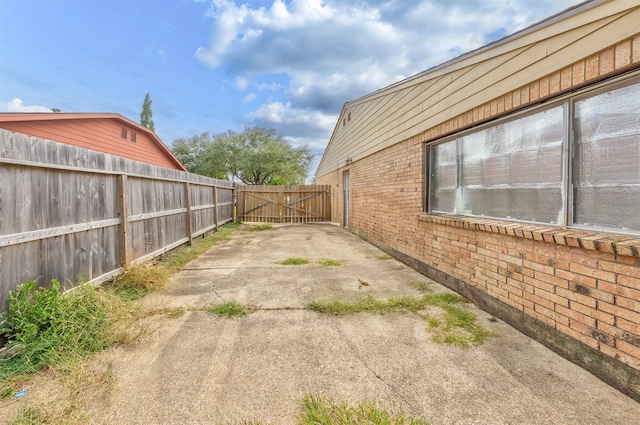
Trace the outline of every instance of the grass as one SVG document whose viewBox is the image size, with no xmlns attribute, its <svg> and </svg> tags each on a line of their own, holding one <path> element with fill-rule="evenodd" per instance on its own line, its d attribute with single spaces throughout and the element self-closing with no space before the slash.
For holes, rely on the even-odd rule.
<svg viewBox="0 0 640 425">
<path fill-rule="evenodd" d="M 151 292 L 161 288 L 166 285 L 171 275 L 181 269 L 188 263 L 201 255 L 225 238 L 240 226 L 236 223 L 229 223 L 215 232 L 201 238 L 194 239 L 191 246 L 184 246 L 170 252 L 157 260 L 134 265 L 126 269 L 124 273 L 116 277 L 109 285 L 115 294 L 126 301 L 132 301 L 142 298 Z"/>
<path fill-rule="evenodd" d="M 324 258 L 317 260 L 318 264 L 324 267 L 335 267 L 343 265 L 343 261 L 339 260 Z"/>
<path fill-rule="evenodd" d="M 73 352 L 83 356 L 105 349 L 113 342 L 113 335 L 109 332 L 107 320 L 107 300 L 92 285 L 84 285 L 72 291 L 66 295 L 61 292 L 61 285 L 57 280 L 53 280 L 49 288 L 39 288 L 33 280 L 20 285 L 9 294 L 8 301 L 9 309 L 1 315 L 2 326 L 0 332 L 10 339 L 6 347 L 6 354 L 0 357 L 0 382 L 13 376 L 33 373 L 52 363 L 63 352 Z"/>
<path fill-rule="evenodd" d="M 324 301 L 315 301 L 307 304 L 306 309 L 320 313 L 339 315 L 347 315 L 361 313 L 368 313 L 385 314 L 393 312 L 412 312 L 418 314 L 427 324 L 427 328 L 432 334 L 433 341 L 437 343 L 457 346 L 464 348 L 474 345 L 482 344 L 492 333 L 477 322 L 476 315 L 455 305 L 466 301 L 462 297 L 451 293 L 429 294 L 419 298 L 410 296 L 391 298 L 384 300 L 375 299 L 371 296 L 361 297 L 351 301 L 332 300 Z M 428 307 L 432 307 L 430 312 L 424 312 Z"/>
<path fill-rule="evenodd" d="M 247 315 L 247 309 L 245 306 L 238 303 L 234 301 L 226 302 L 225 303 L 212 305 L 205 308 L 205 310 L 217 316 L 222 317 L 243 317 Z"/>
<path fill-rule="evenodd" d="M 309 260 L 304 258 L 298 257 L 291 257 L 279 262 L 278 263 L 278 264 L 287 265 L 304 265 L 309 263 Z"/>
<path fill-rule="evenodd" d="M 381 254 L 383 255 L 378 255 L 376 258 L 380 260 L 389 260 L 393 258 L 393 257 L 387 254 Z"/>
<path fill-rule="evenodd" d="M 408 417 L 402 410 L 398 409 L 394 412 L 381 407 L 372 401 L 364 401 L 355 406 L 344 403 L 340 403 L 326 397 L 319 395 L 307 394 L 302 403 L 303 411 L 300 415 L 298 421 L 298 425 L 350 425 L 354 424 L 387 425 L 429 425 L 424 419 Z"/>
<path fill-rule="evenodd" d="M 273 228 L 274 227 L 270 224 L 261 224 L 259 225 L 251 226 L 251 227 L 247 229 L 250 231 L 261 231 L 272 230 Z"/>
<path fill-rule="evenodd" d="M 432 338 L 434 342 L 456 346 L 464 348 L 474 345 L 478 345 L 484 343 L 486 339 L 492 335 L 492 332 L 481 326 L 478 322 L 475 314 L 457 307 L 456 304 L 465 300 L 454 294 L 443 293 L 445 294 L 434 294 L 427 296 L 429 304 L 438 307 L 443 310 L 438 314 L 431 314 L 424 317 L 428 324 L 428 328 L 433 334 Z"/>
<path fill-rule="evenodd" d="M 425 308 L 426 302 L 424 298 L 407 297 L 401 297 L 391 298 L 387 300 L 379 300 L 369 296 L 365 297 L 361 297 L 349 302 L 339 300 L 319 301 L 315 301 L 307 304 L 306 308 L 312 311 L 336 315 L 346 315 L 366 312 L 369 313 L 386 314 L 392 312 L 405 311 L 416 312 Z"/>
<path fill-rule="evenodd" d="M 228 224 L 217 232 L 202 238 L 196 238 L 192 246 L 180 248 L 167 254 L 160 260 L 131 267 L 112 282 L 99 287 L 85 284 L 63 293 L 60 283 L 54 280 L 48 288 L 38 288 L 36 282 L 30 281 L 18 286 L 8 297 L 8 310 L 0 315 L 0 333 L 10 340 L 0 354 L 0 399 L 8 400 L 25 387 L 38 388 L 39 398 L 29 391 L 30 401 L 24 402 L 12 424 L 64 424 L 88 423 L 83 413 L 83 403 L 95 394 L 109 390 L 111 377 L 109 363 L 96 361 L 96 355 L 110 347 L 132 344 L 149 333 L 148 327 L 142 319 L 157 312 L 143 310 L 139 304 L 132 302 L 165 285 L 171 275 L 237 229 L 238 224 Z M 221 315 L 231 316 L 241 314 L 243 306 L 227 303 Z M 170 317 L 177 317 L 185 313 L 185 309 L 174 309 L 165 313 Z"/>
<path fill-rule="evenodd" d="M 416 289 L 421 292 L 430 292 L 431 290 L 429 283 L 422 281 L 414 281 L 409 284 L 412 286 Z"/>
</svg>

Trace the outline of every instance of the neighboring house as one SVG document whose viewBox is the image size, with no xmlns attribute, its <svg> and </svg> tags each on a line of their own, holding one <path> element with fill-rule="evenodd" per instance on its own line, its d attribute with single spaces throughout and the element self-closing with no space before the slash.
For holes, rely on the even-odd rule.
<svg viewBox="0 0 640 425">
<path fill-rule="evenodd" d="M 14 132 L 77 146 L 151 164 L 182 171 L 187 170 L 157 136 L 154 132 L 118 114 L 112 113 L 0 113 L 0 127 Z"/>
<path fill-rule="evenodd" d="M 519 32 L 402 81 L 345 104 L 316 174 L 317 184 L 333 184 L 332 218 L 439 282 L 463 294 L 488 311 L 535 338 L 640 401 L 640 0 L 587 1 Z"/>
</svg>

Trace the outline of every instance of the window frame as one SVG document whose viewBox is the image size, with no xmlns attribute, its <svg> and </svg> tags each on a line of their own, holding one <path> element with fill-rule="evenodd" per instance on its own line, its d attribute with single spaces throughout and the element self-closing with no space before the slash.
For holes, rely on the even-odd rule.
<svg viewBox="0 0 640 425">
<path fill-rule="evenodd" d="M 640 230 L 619 229 L 580 225 L 575 223 L 575 207 L 573 176 L 573 162 L 574 144 L 576 135 L 574 125 L 575 103 L 579 101 L 607 93 L 623 87 L 640 84 L 640 70 L 635 70 L 624 74 L 595 83 L 587 87 L 580 88 L 564 94 L 489 120 L 477 125 L 425 143 L 425 147 L 423 157 L 425 162 L 424 173 L 424 213 L 429 215 L 442 216 L 484 218 L 537 225 L 543 225 L 556 228 L 592 231 L 617 234 L 632 235 L 640 235 Z M 561 215 L 563 222 L 555 224 L 486 215 L 479 215 L 456 213 L 433 212 L 432 192 L 433 186 L 433 147 L 445 143 L 450 142 L 473 133 L 530 116 L 559 106 L 564 106 L 562 145 L 562 166 L 560 186 L 563 210 Z M 457 169 L 456 188 L 460 183 L 459 177 L 461 161 L 458 153 L 456 164 Z"/>
</svg>

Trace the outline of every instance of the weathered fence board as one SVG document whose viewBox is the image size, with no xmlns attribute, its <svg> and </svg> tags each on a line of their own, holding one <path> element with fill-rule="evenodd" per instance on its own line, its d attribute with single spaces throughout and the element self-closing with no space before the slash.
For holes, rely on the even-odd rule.
<svg viewBox="0 0 640 425">
<path fill-rule="evenodd" d="M 251 222 L 298 223 L 330 221 L 331 201 L 331 185 L 298 185 L 296 186 L 238 186 L 237 213 L 239 220 Z"/>
<path fill-rule="evenodd" d="M 233 220 L 233 183 L 155 166 L 77 147 L 0 130 L 0 311 L 5 310 L 7 293 L 26 280 L 36 279 L 40 285 L 47 285 L 54 278 L 64 283 L 83 279 L 93 282 L 104 281 L 119 273 L 129 264 L 157 256 L 225 223 Z"/>
</svg>

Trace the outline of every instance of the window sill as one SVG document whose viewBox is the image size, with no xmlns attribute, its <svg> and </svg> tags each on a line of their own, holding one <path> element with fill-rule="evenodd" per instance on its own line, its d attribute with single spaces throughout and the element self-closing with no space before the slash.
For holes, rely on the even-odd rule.
<svg viewBox="0 0 640 425">
<path fill-rule="evenodd" d="M 470 230 L 482 231 L 547 242 L 595 251 L 599 251 L 607 253 L 640 258 L 640 239 L 636 237 L 558 228 L 490 219 L 485 219 L 474 217 L 450 216 L 444 216 L 425 214 L 420 214 L 417 219 L 421 222 L 432 223 Z"/>
</svg>

